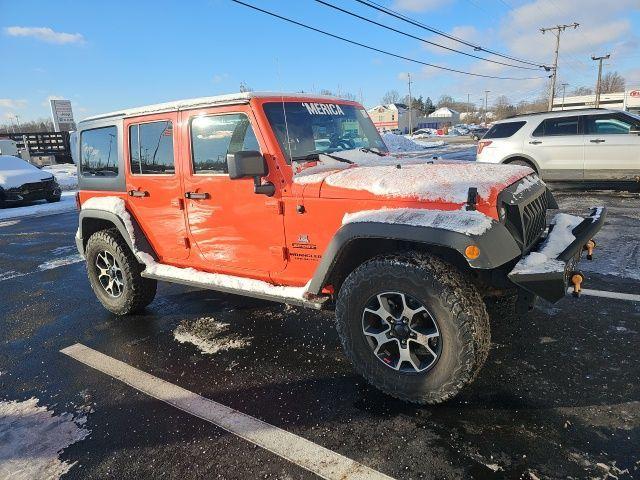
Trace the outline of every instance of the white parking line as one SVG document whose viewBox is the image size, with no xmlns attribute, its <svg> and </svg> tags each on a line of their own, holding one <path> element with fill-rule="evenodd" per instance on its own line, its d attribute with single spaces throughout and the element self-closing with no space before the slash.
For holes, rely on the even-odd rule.
<svg viewBox="0 0 640 480">
<path fill-rule="evenodd" d="M 274 426 L 158 378 L 120 361 L 80 344 L 76 344 L 63 349 L 61 352 L 93 368 L 113 377 L 146 394 L 211 423 L 283 458 L 325 479 L 364 480 L 392 479 L 390 477 L 312 442 Z"/>
<path fill-rule="evenodd" d="M 581 294 L 589 296 L 594 296 L 599 297 L 616 299 L 629 301 L 640 302 L 640 295 L 615 292 L 605 291 L 586 289 L 581 289 Z M 567 291 L 571 292 L 572 288 Z"/>
</svg>

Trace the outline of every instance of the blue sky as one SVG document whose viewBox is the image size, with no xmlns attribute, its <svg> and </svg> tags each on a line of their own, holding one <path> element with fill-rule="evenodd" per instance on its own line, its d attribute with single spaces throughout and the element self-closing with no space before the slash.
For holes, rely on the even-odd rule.
<svg viewBox="0 0 640 480">
<path fill-rule="evenodd" d="M 0 56 L 2 64 L 0 79 L 0 124 L 17 114 L 22 121 L 49 116 L 48 97 L 72 99 L 76 119 L 105 111 L 157 102 L 237 91 L 242 81 L 255 90 L 316 91 L 323 89 L 354 94 L 368 106 L 374 106 L 388 89 L 406 93 L 405 72 L 412 72 L 414 93 L 436 99 L 444 93 L 465 101 L 469 92 L 472 102 L 478 102 L 487 88 L 491 99 L 503 93 L 513 101 L 538 96 L 544 91 L 545 79 L 514 81 L 474 78 L 437 70 L 379 54 L 290 25 L 227 0 L 185 1 L 74 2 L 70 1 L 39 2 L 0 0 Z M 627 79 L 628 86 L 640 86 L 640 5 L 640 0 L 617 0 L 604 6 L 599 0 L 375 0 L 418 20 L 488 48 L 544 63 L 551 63 L 553 35 L 542 35 L 537 28 L 576 21 L 582 25 L 576 30 L 566 30 L 562 39 L 559 79 L 569 83 L 569 90 L 579 85 L 594 86 L 596 70 L 590 54 L 613 53 L 604 70 L 619 70 Z M 246 0 L 247 2 L 352 39 L 427 62 L 485 74 L 520 77 L 541 76 L 545 74 L 487 63 L 445 52 L 337 12 L 310 0 Z M 345 8 L 424 38 L 458 48 L 468 48 L 378 13 L 352 0 L 326 0 Z"/>
</svg>

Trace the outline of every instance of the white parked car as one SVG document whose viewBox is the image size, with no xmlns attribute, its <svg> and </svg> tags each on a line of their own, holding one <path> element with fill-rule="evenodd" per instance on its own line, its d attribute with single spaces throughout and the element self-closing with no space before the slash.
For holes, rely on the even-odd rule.
<svg viewBox="0 0 640 480">
<path fill-rule="evenodd" d="M 48 202 L 56 202 L 60 200 L 61 196 L 61 189 L 52 174 L 42 170 L 17 157 L 9 155 L 0 155 L 0 208 L 12 203 L 29 202 L 39 200 L 45 200 Z"/>
<path fill-rule="evenodd" d="M 424 129 L 419 129 L 414 131 L 410 138 L 415 139 L 419 139 L 432 137 L 436 133 L 433 129 L 427 128 L 422 128 Z"/>
<path fill-rule="evenodd" d="M 640 177 L 640 117 L 627 112 L 602 109 L 583 109 L 522 115 L 496 122 L 477 145 L 477 161 L 492 163 L 511 163 L 530 166 L 545 180 L 556 181 L 582 182 L 588 184 L 626 183 L 639 185 Z"/>
</svg>

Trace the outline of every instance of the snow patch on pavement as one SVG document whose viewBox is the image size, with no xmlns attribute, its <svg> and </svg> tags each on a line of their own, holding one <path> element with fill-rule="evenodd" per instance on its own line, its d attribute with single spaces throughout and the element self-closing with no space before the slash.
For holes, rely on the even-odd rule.
<svg viewBox="0 0 640 480">
<path fill-rule="evenodd" d="M 58 456 L 65 448 L 87 437 L 91 431 L 79 426 L 86 422 L 86 417 L 75 417 L 69 413 L 63 413 L 58 416 L 43 406 L 38 406 L 38 399 L 32 398 L 25 401 L 0 401 L 0 478 L 13 480 L 56 479 L 69 471 L 75 465 L 60 460 Z"/>
<path fill-rule="evenodd" d="M 54 269 L 63 266 L 81 262 L 85 260 L 79 254 L 75 254 L 69 256 L 48 261 L 41 264 L 37 268 L 42 271 Z"/>
<path fill-rule="evenodd" d="M 106 211 L 116 214 L 122 220 L 134 246 L 134 254 L 146 266 L 145 272 L 149 274 L 164 277 L 169 279 L 190 281 L 213 287 L 222 287 L 247 292 L 260 293 L 282 298 L 302 299 L 308 288 L 308 284 L 302 287 L 281 286 L 255 279 L 205 272 L 190 268 L 182 268 L 156 262 L 152 256 L 137 249 L 135 245 L 135 238 L 133 225 L 123 199 L 112 196 L 93 197 L 85 201 L 82 205 L 82 209 L 94 209 Z"/>
<path fill-rule="evenodd" d="M 492 219 L 477 211 L 468 211 L 460 210 L 450 211 L 404 208 L 359 211 L 352 213 L 348 213 L 343 217 L 342 224 L 361 222 L 375 222 L 430 227 L 454 231 L 467 235 L 480 235 L 486 232 L 492 225 Z"/>
<path fill-rule="evenodd" d="M 510 273 L 521 274 L 545 273 L 554 272 L 563 272 L 565 266 L 564 262 L 555 259 L 575 240 L 572 230 L 585 219 L 564 213 L 557 213 L 552 222 L 555 226 L 543 243 L 539 251 L 530 253 L 521 259 Z"/>
<path fill-rule="evenodd" d="M 42 170 L 50 173 L 53 175 L 63 191 L 77 190 L 78 186 L 77 166 L 74 164 L 53 164 L 53 165 L 42 166 Z"/>
<path fill-rule="evenodd" d="M 75 191 L 68 191 L 66 192 L 62 192 L 61 201 L 54 203 L 49 203 L 43 202 L 25 206 L 10 207 L 0 210 L 0 220 L 11 219 L 32 216 L 43 216 L 69 212 L 76 210 L 75 199 Z"/>
<path fill-rule="evenodd" d="M 180 343 L 190 343 L 197 347 L 203 354 L 212 354 L 233 349 L 244 348 L 250 344 L 251 338 L 242 338 L 236 335 L 227 333 L 230 324 L 219 321 L 212 317 L 204 317 L 191 322 L 187 320 L 182 321 L 178 327 L 174 330 L 174 338 Z"/>
<path fill-rule="evenodd" d="M 17 224 L 20 223 L 20 220 L 10 220 L 6 221 L 0 222 L 0 228 L 12 226 Z"/>
</svg>

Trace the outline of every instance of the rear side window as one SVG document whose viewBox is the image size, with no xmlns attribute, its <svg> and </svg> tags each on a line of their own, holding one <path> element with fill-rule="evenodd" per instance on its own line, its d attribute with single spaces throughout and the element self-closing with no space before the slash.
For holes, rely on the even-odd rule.
<svg viewBox="0 0 640 480">
<path fill-rule="evenodd" d="M 629 134 L 630 130 L 634 127 L 634 118 L 615 114 L 604 114 L 602 115 L 597 115 L 587 116 L 585 119 L 585 128 L 587 134 Z"/>
<path fill-rule="evenodd" d="M 533 137 L 548 136 L 559 136 L 578 135 L 579 131 L 580 117 L 568 117 L 550 118 L 545 120 L 536 128 L 532 134 Z"/>
<path fill-rule="evenodd" d="M 526 122 L 524 121 L 517 121 L 513 122 L 500 123 L 495 125 L 490 128 L 484 136 L 483 139 L 490 139 L 507 138 L 512 136 L 524 126 Z"/>
<path fill-rule="evenodd" d="M 90 130 L 81 131 L 81 172 L 83 175 L 104 176 L 118 176 L 118 148 L 117 129 L 114 125 Z"/>
<path fill-rule="evenodd" d="M 159 121 L 155 122 L 132 125 L 129 128 L 129 142 L 130 162 L 131 172 L 134 174 L 175 174 L 173 144 L 173 135 L 172 122 L 168 121 Z"/>
<path fill-rule="evenodd" d="M 243 114 L 228 114 L 225 115 L 194 117 L 191 124 L 192 157 L 194 173 L 209 174 L 223 174 L 228 173 L 226 154 L 246 150 L 259 150 L 259 146 L 253 129 L 247 116 Z"/>
</svg>

